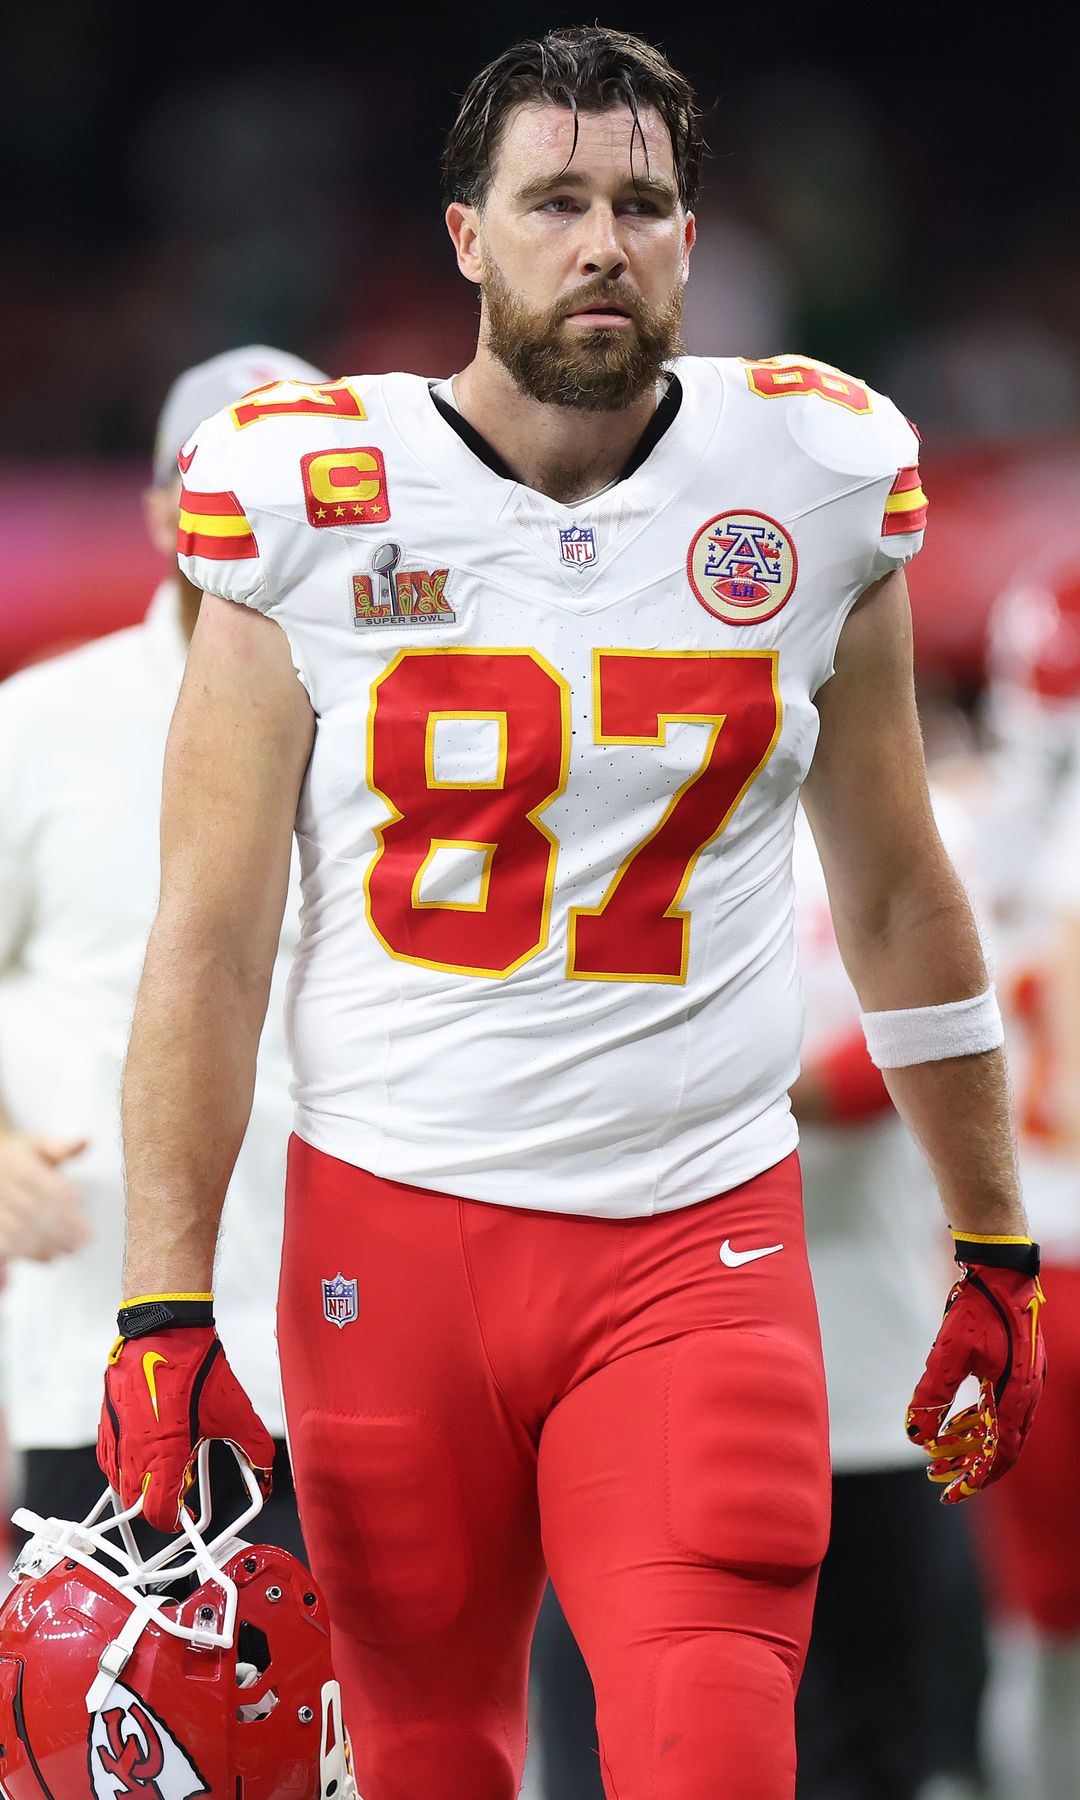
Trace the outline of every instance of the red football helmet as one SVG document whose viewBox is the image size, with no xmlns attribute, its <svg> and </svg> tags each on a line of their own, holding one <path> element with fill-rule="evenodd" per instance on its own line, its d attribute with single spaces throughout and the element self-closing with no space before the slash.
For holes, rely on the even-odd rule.
<svg viewBox="0 0 1080 1800">
<path fill-rule="evenodd" d="M 226 1531 L 208 1541 L 202 1536 L 210 1520 L 207 1444 L 199 1456 L 200 1518 L 184 1513 L 181 1537 L 142 1561 L 130 1526 L 142 1504 L 123 1512 L 110 1489 L 82 1525 L 16 1511 L 14 1522 L 35 1533 L 15 1564 L 16 1585 L 0 1609 L 0 1792 L 10 1800 L 247 1800 L 357 1800 L 337 1683 L 332 1678 L 326 1605 L 307 1569 L 281 1548 L 248 1544 L 235 1534 L 259 1512 L 262 1502 L 253 1475 L 241 1461 L 252 1505 Z"/>
</svg>

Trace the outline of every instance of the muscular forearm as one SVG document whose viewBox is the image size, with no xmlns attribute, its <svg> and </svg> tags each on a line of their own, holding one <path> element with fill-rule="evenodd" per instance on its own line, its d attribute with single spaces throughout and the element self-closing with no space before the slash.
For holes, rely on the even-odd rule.
<svg viewBox="0 0 1080 1800">
<path fill-rule="evenodd" d="M 954 1228 L 978 1234 L 1021 1235 L 1027 1233 L 1016 1166 L 1003 1052 L 995 1051 L 883 1071 L 895 1105 L 926 1156 L 938 1186 L 947 1219 Z"/>
<path fill-rule="evenodd" d="M 134 1018 L 124 1082 L 123 1119 L 128 1215 L 124 1296 L 165 1292 L 203 1292 L 211 1289 L 215 1244 L 225 1192 L 244 1134 L 252 1100 L 258 1041 L 268 997 L 268 983 L 243 962 L 200 946 L 200 931 L 160 915 L 150 941 Z"/>
<path fill-rule="evenodd" d="M 135 1015 L 124 1086 L 123 1113 L 128 1209 L 125 1297 L 146 1293 L 206 1291 L 210 1287 L 216 1234 L 225 1192 L 250 1112 L 258 1041 L 268 997 L 288 887 L 290 851 L 297 799 L 314 732 L 314 714 L 293 669 L 287 640 L 279 628 L 247 609 L 207 595 L 201 609 L 167 746 L 162 807 L 161 903 L 150 940 Z"/>
<path fill-rule="evenodd" d="M 845 966 L 854 985 L 864 1012 L 940 1004 L 984 992 L 989 979 L 982 947 L 967 895 L 944 849 L 935 838 L 918 848 L 918 863 L 901 877 L 895 868 L 871 907 L 859 893 L 851 910 L 845 907 L 843 895 L 830 891 L 834 923 Z"/>
<path fill-rule="evenodd" d="M 950 1224 L 981 1234 L 1017 1234 L 1025 1230 L 1016 1166 L 1004 1056 L 997 1050 L 882 1071 L 893 1101 L 931 1165 Z M 964 890 L 944 856 L 919 880 L 893 888 L 882 916 L 880 930 L 842 945 L 864 1012 L 939 1005 L 980 994 L 989 980 L 976 927 Z"/>
</svg>

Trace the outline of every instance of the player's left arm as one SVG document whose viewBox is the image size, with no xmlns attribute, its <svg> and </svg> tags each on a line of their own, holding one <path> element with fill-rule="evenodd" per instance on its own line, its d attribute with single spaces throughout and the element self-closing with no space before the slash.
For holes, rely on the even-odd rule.
<svg viewBox="0 0 1080 1800">
<path fill-rule="evenodd" d="M 938 835 L 927 785 L 913 681 L 910 614 L 904 573 L 898 569 L 868 589 L 851 612 L 840 638 L 834 674 L 817 693 L 821 736 L 802 797 L 823 864 L 838 943 L 864 1012 L 940 1005 L 978 995 L 989 985 L 985 961 L 968 898 Z M 993 1051 L 885 1071 L 895 1103 L 929 1159 L 951 1224 L 978 1234 L 1023 1234 L 1025 1227 L 1013 1149 L 1003 1052 Z"/>
<path fill-rule="evenodd" d="M 910 611 L 903 572 L 896 570 L 867 589 L 842 629 L 833 675 L 816 695 L 821 724 L 818 749 L 802 796 L 823 863 L 840 950 L 864 1012 L 895 1012 L 948 1005 L 984 994 L 989 979 L 970 903 L 938 835 L 929 796 L 914 692 Z M 1003 1051 L 995 1048 L 884 1069 L 892 1099 L 931 1165 L 966 1273 L 956 1287 L 909 1418 L 909 1433 L 932 1449 L 932 1476 L 946 1484 L 946 1497 L 959 1500 L 1010 1466 L 1030 1423 L 1044 1368 L 1038 1322 L 1037 1256 L 1028 1236 L 1018 1179 Z M 942 1430 L 955 1389 L 967 1373 L 981 1376 L 980 1404 Z"/>
</svg>

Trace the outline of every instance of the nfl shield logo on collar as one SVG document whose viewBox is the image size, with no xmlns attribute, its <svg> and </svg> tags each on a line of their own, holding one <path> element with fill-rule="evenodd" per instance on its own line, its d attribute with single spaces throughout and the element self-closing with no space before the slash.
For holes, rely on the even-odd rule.
<svg viewBox="0 0 1080 1800">
<path fill-rule="evenodd" d="M 356 1278 L 346 1278 L 340 1272 L 332 1279 L 322 1278 L 323 1309 L 326 1320 L 341 1328 L 357 1319 L 358 1313 L 358 1284 Z"/>
<path fill-rule="evenodd" d="M 561 553 L 563 562 L 578 566 L 594 562 L 597 557 L 594 530 L 590 527 L 580 527 L 575 525 L 567 528 L 560 528 Z"/>
</svg>

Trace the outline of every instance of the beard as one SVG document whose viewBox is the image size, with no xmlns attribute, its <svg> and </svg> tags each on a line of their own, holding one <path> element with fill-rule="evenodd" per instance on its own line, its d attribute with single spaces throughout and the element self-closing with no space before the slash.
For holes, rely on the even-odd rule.
<svg viewBox="0 0 1080 1800">
<path fill-rule="evenodd" d="M 524 394 L 539 402 L 587 411 L 612 412 L 627 408 L 656 383 L 666 363 L 681 353 L 682 282 L 678 283 L 662 308 L 654 310 L 639 294 L 621 284 L 600 280 L 587 284 L 546 312 L 533 313 L 511 289 L 497 268 L 489 264 L 482 287 L 488 347 Z M 608 301 L 631 318 L 631 327 L 592 327 L 570 332 L 563 330 L 563 321 L 576 311 Z"/>
</svg>

